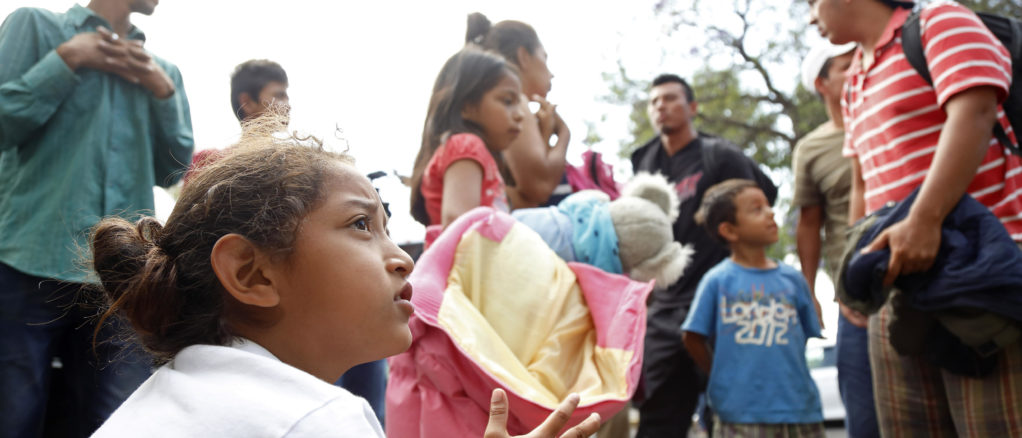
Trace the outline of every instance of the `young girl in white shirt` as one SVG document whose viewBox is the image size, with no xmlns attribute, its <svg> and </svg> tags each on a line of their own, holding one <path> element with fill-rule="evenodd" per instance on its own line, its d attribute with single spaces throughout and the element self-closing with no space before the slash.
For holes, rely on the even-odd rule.
<svg viewBox="0 0 1022 438">
<path fill-rule="evenodd" d="M 366 401 L 330 384 L 352 366 L 402 352 L 410 345 L 411 285 L 405 280 L 414 267 L 411 258 L 388 237 L 386 216 L 378 194 L 349 157 L 252 129 L 228 155 L 200 170 L 186 186 L 165 226 L 147 216 L 133 224 L 118 218 L 103 219 L 92 235 L 93 264 L 110 304 L 102 319 L 122 316 L 130 322 L 144 347 L 163 365 L 107 421 L 93 436 L 190 436 L 345 437 L 384 436 Z M 502 390 L 494 390 L 485 437 L 506 437 L 507 399 Z M 579 400 L 574 394 L 528 436 L 555 436 Z M 586 436 L 595 432 L 600 418 L 595 414 L 561 436 Z"/>
</svg>

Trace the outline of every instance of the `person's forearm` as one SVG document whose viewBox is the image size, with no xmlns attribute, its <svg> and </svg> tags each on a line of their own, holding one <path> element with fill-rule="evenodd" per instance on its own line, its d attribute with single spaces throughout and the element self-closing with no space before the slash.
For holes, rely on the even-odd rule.
<svg viewBox="0 0 1022 438">
<path fill-rule="evenodd" d="M 41 127 L 47 124 L 67 98 L 74 92 L 79 80 L 54 50 L 40 59 L 5 57 L 9 52 L 4 43 L 0 45 L 0 68 L 0 150 L 6 150 L 21 145 Z"/>
<path fill-rule="evenodd" d="M 183 176 L 182 170 L 187 169 L 187 163 L 191 163 L 191 158 L 194 147 L 194 140 L 189 106 L 178 70 L 172 67 L 168 67 L 167 74 L 172 80 L 177 91 L 164 99 L 159 99 L 154 96 L 151 107 L 151 120 L 153 125 L 154 141 L 153 157 L 154 163 L 154 172 L 157 185 L 166 186 L 172 185 Z"/>
<path fill-rule="evenodd" d="M 558 119 L 560 122 L 557 132 L 557 141 L 554 146 L 549 148 L 547 152 L 547 156 L 551 162 L 555 162 L 559 161 L 559 166 L 562 171 L 566 163 L 566 154 L 571 135 L 568 126 Z"/>
<path fill-rule="evenodd" d="M 479 163 L 470 159 L 460 159 L 449 165 L 444 174 L 441 207 L 441 225 L 445 228 L 464 213 L 481 205 L 481 190 L 483 178 L 483 169 Z"/>
<path fill-rule="evenodd" d="M 820 258 L 821 246 L 822 207 L 818 205 L 800 207 L 800 216 L 796 231 L 796 248 L 802 268 L 802 272 L 807 282 L 810 292 L 815 295 L 815 279 Z"/>
<path fill-rule="evenodd" d="M 981 87 L 965 91 L 951 98 L 945 105 L 947 117 L 941 133 L 931 165 L 916 200 L 910 210 L 908 219 L 920 223 L 939 225 L 966 191 L 974 177 L 988 150 L 993 126 L 996 120 L 996 95 L 993 87 Z"/>
<path fill-rule="evenodd" d="M 515 185 L 506 187 L 514 209 L 534 207 L 546 202 L 561 181 L 565 170 L 567 146 L 570 139 L 570 134 L 566 127 L 558 130 L 558 140 L 553 148 L 539 136 L 538 126 L 528 126 L 503 154 L 515 179 Z"/>
<path fill-rule="evenodd" d="M 981 87 L 964 91 L 951 98 L 944 106 L 947 118 L 944 124 L 929 168 L 918 195 L 906 218 L 888 227 L 862 249 L 866 252 L 876 251 L 886 247 L 890 248 L 890 257 L 882 284 L 891 285 L 902 275 L 925 271 L 931 268 L 939 250 L 942 221 L 966 191 L 989 148 L 989 143 L 996 112 L 996 95 L 993 87 Z"/>
<path fill-rule="evenodd" d="M 551 192 L 559 184 L 564 172 L 566 164 L 566 154 L 568 145 L 570 141 L 570 131 L 559 115 L 555 115 L 557 122 L 557 140 L 553 147 L 549 146 L 548 140 L 544 142 L 542 150 L 544 159 L 540 163 L 542 178 L 546 181 L 553 181 L 554 183 L 548 188 Z"/>
<path fill-rule="evenodd" d="M 141 77 L 140 85 L 146 89 L 157 99 L 164 100 L 174 95 L 177 88 L 174 83 L 165 72 L 157 66 L 148 74 Z"/>
<path fill-rule="evenodd" d="M 864 199 L 865 187 L 861 171 L 861 166 L 857 157 L 850 158 L 852 172 L 849 205 L 849 225 L 854 225 L 855 222 L 865 216 L 865 203 Z"/>
<path fill-rule="evenodd" d="M 687 351 L 697 365 L 709 376 L 712 368 L 712 355 L 706 343 L 708 337 L 694 332 L 684 331 L 682 334 L 682 339 Z"/>
<path fill-rule="evenodd" d="M 77 71 L 82 61 L 80 57 L 80 54 L 76 47 L 68 41 L 66 41 L 55 48 L 55 51 L 60 58 L 64 61 L 68 68 L 72 71 Z"/>
</svg>

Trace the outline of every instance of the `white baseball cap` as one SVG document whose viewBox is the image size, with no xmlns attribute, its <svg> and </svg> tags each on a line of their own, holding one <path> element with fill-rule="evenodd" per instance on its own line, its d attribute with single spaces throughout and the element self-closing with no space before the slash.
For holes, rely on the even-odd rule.
<svg viewBox="0 0 1022 438">
<path fill-rule="evenodd" d="M 834 57 L 846 54 L 855 49 L 856 43 L 852 42 L 840 45 L 835 45 L 825 41 L 812 48 L 803 60 L 801 67 L 801 81 L 803 86 L 808 90 L 815 90 L 814 83 L 825 63 L 830 59 Z"/>
</svg>

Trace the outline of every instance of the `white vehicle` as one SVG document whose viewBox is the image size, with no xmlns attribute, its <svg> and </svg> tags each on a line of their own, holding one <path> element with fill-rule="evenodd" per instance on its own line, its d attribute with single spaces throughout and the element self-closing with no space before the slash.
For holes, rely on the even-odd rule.
<svg viewBox="0 0 1022 438">
<path fill-rule="evenodd" d="M 844 421 L 846 415 L 839 391 L 836 363 L 836 348 L 833 340 L 813 338 L 808 341 L 806 348 L 806 357 L 812 378 L 816 384 L 820 395 L 824 420 L 828 422 L 835 421 Z"/>
</svg>

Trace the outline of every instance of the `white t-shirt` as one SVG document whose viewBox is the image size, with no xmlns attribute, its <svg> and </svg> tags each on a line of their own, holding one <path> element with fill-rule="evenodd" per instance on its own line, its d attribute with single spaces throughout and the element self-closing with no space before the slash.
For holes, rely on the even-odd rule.
<svg viewBox="0 0 1022 438">
<path fill-rule="evenodd" d="M 384 437 L 383 431 L 366 401 L 341 388 L 325 382 L 307 373 L 282 362 L 265 349 L 252 341 L 241 340 L 230 346 L 194 345 L 184 349 L 169 363 L 161 367 L 122 404 L 92 437 L 140 437 L 149 438 L 195 436 L 242 437 Z"/>
</svg>

